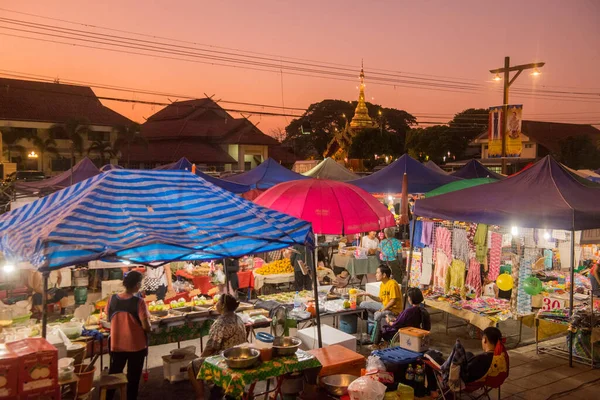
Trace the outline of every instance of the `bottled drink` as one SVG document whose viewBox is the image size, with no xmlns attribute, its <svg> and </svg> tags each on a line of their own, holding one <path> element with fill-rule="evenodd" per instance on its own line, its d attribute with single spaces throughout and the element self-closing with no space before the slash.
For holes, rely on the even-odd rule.
<svg viewBox="0 0 600 400">
<path fill-rule="evenodd" d="M 410 386 L 414 386 L 415 372 L 411 364 L 410 363 L 406 371 L 405 378 L 407 382 Z"/>
<path fill-rule="evenodd" d="M 294 298 L 294 308 L 296 309 L 300 308 L 302 303 L 301 299 L 299 295 L 299 292 L 297 291 Z"/>
<path fill-rule="evenodd" d="M 425 369 L 423 364 L 419 364 L 416 366 L 415 379 L 415 384 L 414 389 L 415 389 L 414 393 L 416 397 L 424 397 L 425 395 Z"/>
</svg>

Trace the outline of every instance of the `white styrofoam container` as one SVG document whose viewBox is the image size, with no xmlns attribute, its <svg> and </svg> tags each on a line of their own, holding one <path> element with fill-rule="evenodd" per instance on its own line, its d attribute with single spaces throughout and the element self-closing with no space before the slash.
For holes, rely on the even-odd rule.
<svg viewBox="0 0 600 400">
<path fill-rule="evenodd" d="M 405 328 L 401 328 L 399 331 L 399 346 L 405 349 L 410 350 L 416 352 L 424 352 L 428 350 L 429 344 L 429 332 L 421 329 L 410 327 Z"/>
<path fill-rule="evenodd" d="M 349 350 L 356 351 L 356 342 L 357 340 L 355 336 L 351 335 L 327 325 L 322 325 L 321 328 L 323 347 L 330 346 L 336 344 L 340 345 L 349 349 Z M 318 348 L 318 339 L 316 326 L 306 328 L 298 331 L 296 335 L 302 342 L 301 348 L 304 350 L 308 350 Z"/>
<path fill-rule="evenodd" d="M 163 356 L 163 369 L 164 379 L 169 381 L 171 383 L 182 381 L 188 379 L 188 372 L 187 372 L 190 362 L 199 357 L 194 354 L 187 354 L 184 358 L 180 359 L 173 359 L 171 355 Z"/>
<path fill-rule="evenodd" d="M 365 286 L 365 291 L 370 294 L 374 296 L 379 296 L 379 292 L 381 284 L 381 282 L 367 282 Z"/>
</svg>

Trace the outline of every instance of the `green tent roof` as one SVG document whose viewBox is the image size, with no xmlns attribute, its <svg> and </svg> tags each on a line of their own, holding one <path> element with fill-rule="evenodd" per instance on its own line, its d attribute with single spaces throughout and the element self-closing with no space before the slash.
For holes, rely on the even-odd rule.
<svg viewBox="0 0 600 400">
<path fill-rule="evenodd" d="M 489 183 L 498 182 L 498 180 L 490 178 L 477 178 L 475 179 L 465 179 L 447 184 L 437 188 L 425 194 L 426 198 L 432 197 L 443 194 L 456 191 L 467 188 L 480 185 Z"/>
</svg>

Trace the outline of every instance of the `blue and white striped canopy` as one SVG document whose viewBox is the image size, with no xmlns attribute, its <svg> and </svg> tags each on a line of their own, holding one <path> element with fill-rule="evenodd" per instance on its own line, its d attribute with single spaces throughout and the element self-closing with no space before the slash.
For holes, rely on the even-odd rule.
<svg viewBox="0 0 600 400">
<path fill-rule="evenodd" d="M 0 250 L 9 262 L 28 262 L 38 268 L 51 269 L 83 263 L 94 260 L 129 260 L 133 263 L 148 263 L 233 257 L 279 249 L 295 244 L 313 245 L 314 240 L 310 223 L 257 205 L 220 188 L 189 172 L 178 171 L 111 170 L 76 184 L 3 215 L 0 219 Z"/>
</svg>

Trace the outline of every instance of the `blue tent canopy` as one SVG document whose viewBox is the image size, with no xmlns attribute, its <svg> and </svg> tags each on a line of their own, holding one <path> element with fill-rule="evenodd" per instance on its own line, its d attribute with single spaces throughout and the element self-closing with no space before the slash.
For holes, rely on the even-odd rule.
<svg viewBox="0 0 600 400">
<path fill-rule="evenodd" d="M 202 172 L 197 169 L 195 173 L 200 177 L 210 182 L 215 185 L 220 187 L 233 193 L 239 194 L 247 192 L 252 189 L 247 185 L 239 184 L 214 177 Z M 154 170 L 175 170 L 192 171 L 192 164 L 187 158 L 183 157 L 176 162 L 160 166 L 155 168 Z"/>
<path fill-rule="evenodd" d="M 365 177 L 347 182 L 357 186 L 371 193 L 402 193 L 403 174 L 406 173 L 408 178 L 408 191 L 410 194 L 421 193 L 426 193 L 443 185 L 460 180 L 460 178 L 455 177 L 432 170 L 406 154 L 383 169 Z"/>
<path fill-rule="evenodd" d="M 600 227 L 600 186 L 573 174 L 549 155 L 531 167 L 507 179 L 488 184 L 464 189 L 430 198 L 415 201 L 414 215 L 423 217 L 438 218 L 454 221 L 460 221 L 519 227 L 573 230 L 595 229 Z"/>
<path fill-rule="evenodd" d="M 487 168 L 482 164 L 478 160 L 472 159 L 460 169 L 450 174 L 453 176 L 466 179 L 490 178 L 500 180 L 507 178 L 505 176 L 492 171 Z"/>
<path fill-rule="evenodd" d="M 238 175 L 227 177 L 226 180 L 241 184 L 248 185 L 253 189 L 266 190 L 280 183 L 295 180 L 304 179 L 308 179 L 308 177 L 301 175 L 282 166 L 272 158 L 269 158 L 253 169 Z"/>
<path fill-rule="evenodd" d="M 433 170 L 434 171 L 445 174 L 447 175 L 448 173 L 440 167 L 434 162 L 430 160 L 424 163 L 424 165 L 428 168 Z"/>
<path fill-rule="evenodd" d="M 123 169 L 108 171 L 5 214 L 0 217 L 0 250 L 10 262 L 28 262 L 37 267 L 52 269 L 95 260 L 113 261 L 126 259 L 134 263 L 143 263 L 222 258 L 269 251 L 297 244 L 313 244 L 312 228 L 309 223 L 276 211 L 264 208 L 220 188 L 195 175 L 181 171 L 148 171 Z"/>
</svg>

